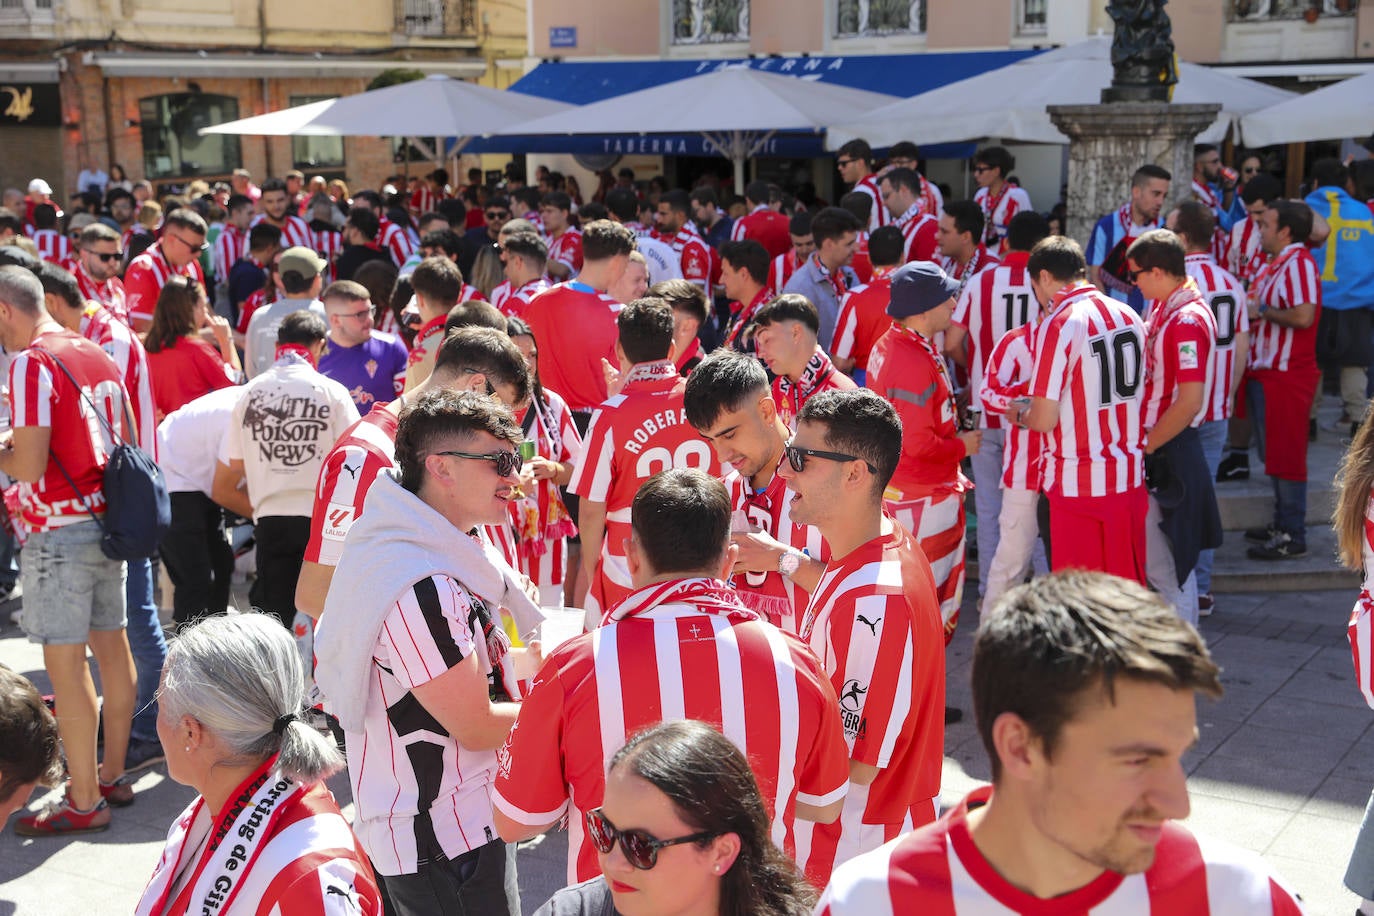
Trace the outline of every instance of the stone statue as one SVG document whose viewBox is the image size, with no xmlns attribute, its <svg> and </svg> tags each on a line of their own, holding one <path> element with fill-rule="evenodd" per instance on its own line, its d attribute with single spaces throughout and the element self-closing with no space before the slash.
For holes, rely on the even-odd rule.
<svg viewBox="0 0 1374 916">
<path fill-rule="evenodd" d="M 1101 93 L 1103 103 L 1126 101 L 1171 101 L 1173 87 L 1177 82 L 1177 64 L 1169 17 L 1164 11 L 1166 0 L 1108 0 L 1107 11 L 1115 24 L 1111 55 L 1114 72 L 1112 85 Z"/>
</svg>

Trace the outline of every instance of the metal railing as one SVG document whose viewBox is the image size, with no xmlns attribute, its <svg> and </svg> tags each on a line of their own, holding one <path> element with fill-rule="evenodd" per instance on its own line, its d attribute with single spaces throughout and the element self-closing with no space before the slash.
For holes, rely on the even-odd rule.
<svg viewBox="0 0 1374 916">
<path fill-rule="evenodd" d="M 395 20 L 395 30 L 400 34 L 417 37 L 475 37 L 477 33 L 477 0 L 394 0 Z"/>
</svg>

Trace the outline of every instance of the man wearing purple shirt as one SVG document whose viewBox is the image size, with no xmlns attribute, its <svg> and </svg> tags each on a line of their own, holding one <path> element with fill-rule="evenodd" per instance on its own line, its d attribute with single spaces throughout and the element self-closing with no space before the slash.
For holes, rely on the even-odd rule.
<svg viewBox="0 0 1374 916">
<path fill-rule="evenodd" d="M 331 284 L 322 295 L 329 326 L 328 340 L 318 371 L 346 387 L 360 413 L 365 414 L 374 404 L 392 401 L 403 390 L 408 353 L 403 343 L 392 335 L 374 330 L 373 312 L 368 289 L 353 281 L 341 280 Z"/>
</svg>

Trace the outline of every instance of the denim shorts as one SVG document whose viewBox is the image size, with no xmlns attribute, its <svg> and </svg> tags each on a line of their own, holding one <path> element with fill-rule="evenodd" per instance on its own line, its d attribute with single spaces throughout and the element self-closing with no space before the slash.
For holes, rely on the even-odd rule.
<svg viewBox="0 0 1374 916">
<path fill-rule="evenodd" d="M 125 585 L 126 571 L 124 562 L 107 558 L 101 551 L 102 530 L 93 520 L 31 534 L 23 549 L 20 562 L 23 591 L 22 626 L 30 641 L 41 644 L 85 644 L 90 631 L 109 631 L 123 629 L 126 623 Z"/>
</svg>

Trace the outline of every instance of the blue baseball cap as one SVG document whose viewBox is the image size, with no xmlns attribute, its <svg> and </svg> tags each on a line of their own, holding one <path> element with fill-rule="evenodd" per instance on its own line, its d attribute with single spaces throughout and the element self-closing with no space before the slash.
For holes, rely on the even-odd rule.
<svg viewBox="0 0 1374 916">
<path fill-rule="evenodd" d="M 890 298 L 886 311 L 892 318 L 899 320 L 931 310 L 956 297 L 959 290 L 959 282 L 949 276 L 935 263 L 928 261 L 913 261 L 902 266 L 892 274 Z"/>
</svg>

